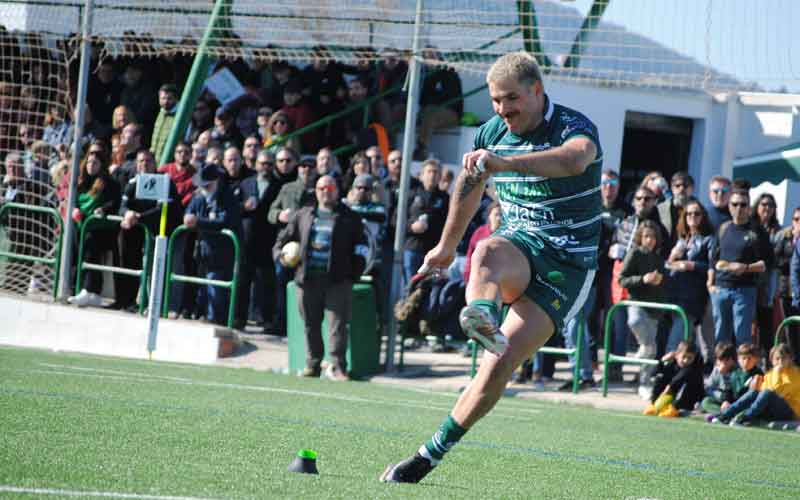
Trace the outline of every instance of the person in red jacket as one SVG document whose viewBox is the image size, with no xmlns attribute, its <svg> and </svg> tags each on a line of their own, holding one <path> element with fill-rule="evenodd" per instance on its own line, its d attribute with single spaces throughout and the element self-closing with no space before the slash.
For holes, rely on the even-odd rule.
<svg viewBox="0 0 800 500">
<path fill-rule="evenodd" d="M 166 173 L 176 186 L 180 200 L 181 207 L 185 208 L 191 199 L 195 187 L 192 183 L 192 177 L 196 172 L 194 167 L 191 163 L 192 150 L 189 144 L 182 142 L 176 146 L 174 153 L 175 162 L 165 164 L 159 167 L 158 173 Z"/>
</svg>

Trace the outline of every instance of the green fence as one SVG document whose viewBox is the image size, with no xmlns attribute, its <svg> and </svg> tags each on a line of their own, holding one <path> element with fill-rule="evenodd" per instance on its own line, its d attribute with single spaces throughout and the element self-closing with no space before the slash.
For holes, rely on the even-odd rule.
<svg viewBox="0 0 800 500">
<path fill-rule="evenodd" d="M 42 264 L 47 266 L 53 269 L 54 276 L 53 299 L 57 298 L 59 279 L 63 229 L 63 221 L 59 212 L 55 208 L 15 203 L 5 203 L 0 208 L 0 225 L 4 224 L 6 214 L 10 209 L 50 215 L 55 221 L 57 228 L 57 240 L 55 243 L 55 251 L 53 257 L 39 257 L 16 253 L 0 250 L 0 257 Z"/>
<path fill-rule="evenodd" d="M 104 224 L 107 229 L 108 223 L 112 223 L 118 227 L 124 217 L 112 215 L 96 215 L 92 214 L 86 219 L 81 228 L 77 265 L 76 292 L 81 290 L 83 271 L 90 270 L 120 274 L 139 278 L 140 284 L 139 313 L 143 315 L 147 302 L 148 285 L 147 272 L 151 264 L 153 235 L 146 225 L 139 223 L 133 227 L 141 227 L 145 235 L 143 264 L 141 269 L 135 269 L 84 262 L 84 250 L 87 233 L 94 229 L 89 226 Z"/>
<path fill-rule="evenodd" d="M 774 345 L 778 345 L 780 342 L 780 334 L 785 328 L 792 324 L 800 324 L 800 316 L 790 316 L 785 318 L 779 325 L 776 330 L 774 342 Z M 786 331 L 786 341 L 788 344 L 788 339 L 789 331 L 787 327 Z"/>
<path fill-rule="evenodd" d="M 237 291 L 238 287 L 240 263 L 240 245 L 239 240 L 235 233 L 229 229 L 224 229 L 218 232 L 230 239 L 234 248 L 234 257 L 232 279 L 229 281 L 209 279 L 186 275 L 173 274 L 172 269 L 172 263 L 175 239 L 184 232 L 191 231 L 184 225 L 180 225 L 171 235 L 169 241 L 165 274 L 165 290 L 162 309 L 162 317 L 167 317 L 169 306 L 169 299 L 172 281 L 176 281 L 200 285 L 209 285 L 217 287 L 226 288 L 230 290 L 230 297 L 227 324 L 227 328 L 232 328 L 236 309 Z"/>
<path fill-rule="evenodd" d="M 584 318 L 581 314 L 578 318 L 578 334 L 575 348 L 563 348 L 544 346 L 538 349 L 534 355 L 540 353 L 567 356 L 575 356 L 575 360 L 573 368 L 572 390 L 573 394 L 577 393 L 580 383 L 580 369 L 582 358 L 585 354 L 582 349 L 585 326 Z M 472 351 L 472 359 L 470 377 L 473 379 L 477 371 L 477 352 L 478 346 L 474 341 L 470 340 Z"/>
<path fill-rule="evenodd" d="M 607 397 L 609 368 L 611 363 L 646 365 L 654 366 L 658 364 L 658 360 L 654 359 L 644 359 L 632 357 L 616 355 L 611 353 L 611 338 L 612 334 L 611 330 L 613 323 L 613 317 L 616 310 L 622 307 L 638 307 L 647 309 L 666 310 L 677 314 L 681 317 L 684 324 L 684 339 L 688 339 L 689 335 L 689 323 L 685 312 L 682 307 L 674 304 L 670 304 L 638 301 L 624 300 L 613 305 L 609 310 L 605 318 L 604 333 L 604 374 L 602 384 L 603 397 Z"/>
</svg>

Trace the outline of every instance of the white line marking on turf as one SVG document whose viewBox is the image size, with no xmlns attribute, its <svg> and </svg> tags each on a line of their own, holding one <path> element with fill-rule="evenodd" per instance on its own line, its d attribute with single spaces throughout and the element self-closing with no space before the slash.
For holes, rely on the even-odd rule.
<svg viewBox="0 0 800 500">
<path fill-rule="evenodd" d="M 26 488 L 7 485 L 0 485 L 0 492 L 15 493 L 37 495 L 54 495 L 72 497 L 92 497 L 113 498 L 143 500 L 212 500 L 204 497 L 170 496 L 140 494 L 99 491 L 81 491 L 57 489 L 37 488 Z"/>
<path fill-rule="evenodd" d="M 389 406 L 397 406 L 438 411 L 450 411 L 452 407 L 437 406 L 426 403 L 415 403 L 407 401 L 372 399 L 346 395 L 270 387 L 216 382 L 198 381 L 181 377 L 163 376 L 114 370 L 89 368 L 47 363 L 38 363 L 49 370 L 27 370 L 33 372 L 54 375 L 81 376 L 104 379 L 132 380 L 147 383 L 171 383 L 185 385 L 280 393 L 351 402 Z M 531 421 L 525 416 L 504 414 L 506 413 L 492 412 L 496 417 L 514 420 Z M 524 412 L 530 414 L 537 414 L 543 411 L 538 409 L 525 409 Z"/>
</svg>

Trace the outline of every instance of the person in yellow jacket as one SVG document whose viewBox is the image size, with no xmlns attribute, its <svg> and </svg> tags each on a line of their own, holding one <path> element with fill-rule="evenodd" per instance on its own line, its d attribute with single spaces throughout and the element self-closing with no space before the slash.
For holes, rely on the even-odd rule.
<svg viewBox="0 0 800 500">
<path fill-rule="evenodd" d="M 757 375 L 751 383 L 750 390 L 714 419 L 715 421 L 732 425 L 746 425 L 756 419 L 772 421 L 800 420 L 800 367 L 794 364 L 793 355 L 787 343 L 780 343 L 771 349 L 770 358 L 774 367 L 762 377 Z"/>
</svg>

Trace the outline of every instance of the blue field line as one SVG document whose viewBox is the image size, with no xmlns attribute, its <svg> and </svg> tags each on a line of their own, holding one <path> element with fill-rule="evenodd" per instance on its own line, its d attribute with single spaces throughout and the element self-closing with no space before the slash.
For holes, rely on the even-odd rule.
<svg viewBox="0 0 800 500">
<path fill-rule="evenodd" d="M 615 459 L 600 455 L 577 455 L 531 447 L 521 447 L 510 445 L 472 441 L 461 441 L 459 445 L 484 449 L 504 450 L 552 459 L 568 460 L 599 465 L 621 466 L 625 468 L 672 475 L 687 476 L 721 480 L 729 482 L 743 483 L 759 487 L 763 486 L 782 489 L 798 490 L 800 484 L 789 484 L 766 480 L 744 479 L 737 475 L 720 472 L 710 472 L 697 469 L 682 469 L 646 463 L 638 463 L 620 459 Z"/>
</svg>

